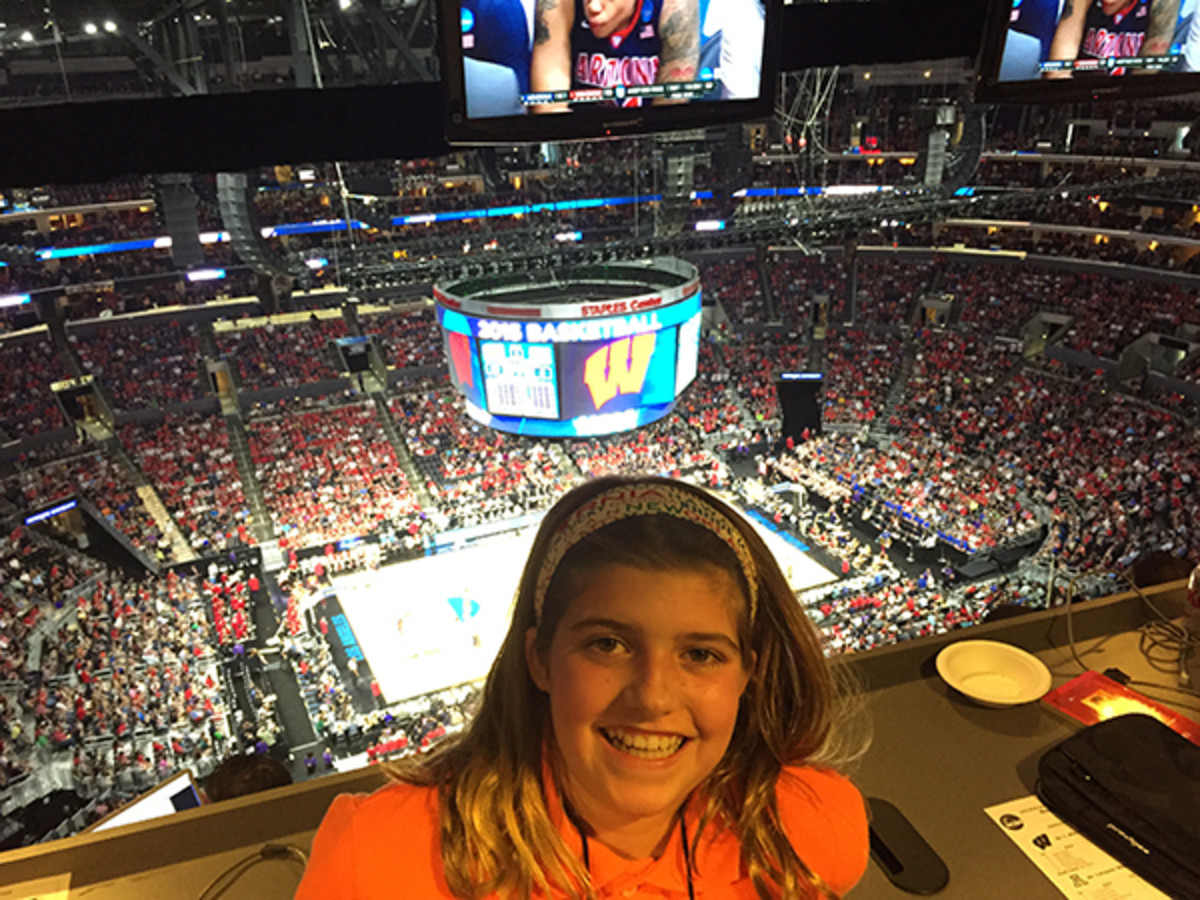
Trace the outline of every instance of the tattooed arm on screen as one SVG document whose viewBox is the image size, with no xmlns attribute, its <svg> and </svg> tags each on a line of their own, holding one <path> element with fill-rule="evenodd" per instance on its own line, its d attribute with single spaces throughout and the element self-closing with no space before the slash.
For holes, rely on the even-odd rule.
<svg viewBox="0 0 1200 900">
<path fill-rule="evenodd" d="M 574 0 L 537 0 L 534 15 L 534 38 L 531 57 L 530 76 L 530 90 L 534 92 L 570 90 L 571 84 L 571 52 L 570 37 L 575 14 Z M 566 103 L 536 107 L 535 112 L 561 112 L 567 109 Z"/>
<path fill-rule="evenodd" d="M 1140 56 L 1156 56 L 1168 54 L 1173 42 L 1178 20 L 1180 4 L 1179 0 L 1150 0 L 1150 19 Z"/>
<path fill-rule="evenodd" d="M 1065 0 L 1057 27 L 1050 46 L 1049 60 L 1076 60 L 1083 37 L 1085 20 L 1091 0 Z M 1072 78 L 1071 70 L 1044 73 L 1044 77 L 1048 79 Z"/>
<path fill-rule="evenodd" d="M 661 60 L 656 79 L 657 83 L 696 81 L 699 67 L 700 28 L 698 0 L 663 0 L 659 20 L 659 31 L 662 43 Z"/>
<path fill-rule="evenodd" d="M 695 81 L 698 77 L 700 34 L 698 0 L 663 0 L 659 21 L 662 46 L 661 59 L 656 78 L 658 84 Z M 673 105 L 687 101 L 657 100 L 655 105 Z"/>
</svg>

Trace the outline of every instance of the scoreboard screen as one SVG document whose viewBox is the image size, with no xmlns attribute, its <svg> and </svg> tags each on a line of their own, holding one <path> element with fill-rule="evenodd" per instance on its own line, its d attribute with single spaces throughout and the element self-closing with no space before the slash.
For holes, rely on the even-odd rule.
<svg viewBox="0 0 1200 900">
<path fill-rule="evenodd" d="M 482 423 L 504 431 L 537 436 L 566 437 L 598 435 L 628 430 L 661 418 L 673 408 L 676 398 L 696 377 L 701 319 L 701 299 L 699 291 L 681 302 L 630 315 L 548 321 L 485 318 L 438 306 L 437 311 L 444 335 L 451 380 L 464 396 L 469 414 Z"/>
<path fill-rule="evenodd" d="M 681 324 L 679 328 L 679 348 L 675 381 L 677 394 L 682 392 L 696 378 L 698 367 L 699 344 L 702 316 L 698 310 L 692 317 Z"/>
<path fill-rule="evenodd" d="M 468 334 L 452 331 L 444 331 L 446 355 L 451 381 L 464 397 L 467 403 L 479 407 L 484 406 L 483 381 L 479 357 L 474 351 L 471 338 Z"/>
<path fill-rule="evenodd" d="M 559 413 L 553 346 L 491 341 L 480 342 L 480 354 L 483 369 L 488 411 L 496 415 L 551 419 L 558 419 Z"/>
<path fill-rule="evenodd" d="M 676 329 L 670 328 L 609 341 L 565 345 L 559 348 L 564 371 L 574 373 L 563 385 L 564 406 L 567 418 L 619 412 L 647 405 L 670 403 L 675 399 Z"/>
</svg>

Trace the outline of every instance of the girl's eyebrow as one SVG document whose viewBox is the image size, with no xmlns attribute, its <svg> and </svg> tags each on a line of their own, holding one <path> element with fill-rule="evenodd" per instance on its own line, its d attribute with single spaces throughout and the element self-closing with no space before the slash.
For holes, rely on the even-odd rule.
<svg viewBox="0 0 1200 900">
<path fill-rule="evenodd" d="M 684 642 L 691 643 L 708 643 L 713 642 L 725 644 L 736 653 L 741 653 L 741 648 L 739 644 L 724 633 L 720 632 L 692 632 L 681 636 Z"/>
<path fill-rule="evenodd" d="M 631 632 L 637 629 L 630 624 L 613 619 L 604 617 L 589 617 L 580 620 L 571 625 L 569 630 L 573 632 L 585 630 L 592 628 L 602 628 L 626 632 Z"/>
<path fill-rule="evenodd" d="M 568 630 L 572 632 L 582 631 L 594 628 L 600 628 L 627 634 L 633 633 L 638 630 L 636 626 L 619 620 L 603 617 L 588 617 L 572 624 Z M 689 632 L 678 636 L 681 643 L 693 643 L 716 642 L 725 644 L 735 652 L 740 654 L 741 648 L 738 642 L 721 632 Z"/>
</svg>

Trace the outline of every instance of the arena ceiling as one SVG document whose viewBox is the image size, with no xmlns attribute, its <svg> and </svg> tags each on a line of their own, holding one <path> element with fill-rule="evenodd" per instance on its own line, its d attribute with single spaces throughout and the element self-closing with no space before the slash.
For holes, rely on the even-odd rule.
<svg viewBox="0 0 1200 900">
<path fill-rule="evenodd" d="M 293 86 L 297 87 L 395 83 L 431 80 L 435 75 L 433 0 L 115 0 L 5 0 L 0 3 L 0 103 L 49 102 L 95 98 L 98 78 L 109 72 L 115 80 L 128 75 L 136 89 L 121 83 L 116 92 L 180 95 Z M 20 78 L 40 76 L 46 83 L 33 90 L 21 84 Z M 48 75 L 60 75 L 62 96 L 57 96 Z"/>
</svg>

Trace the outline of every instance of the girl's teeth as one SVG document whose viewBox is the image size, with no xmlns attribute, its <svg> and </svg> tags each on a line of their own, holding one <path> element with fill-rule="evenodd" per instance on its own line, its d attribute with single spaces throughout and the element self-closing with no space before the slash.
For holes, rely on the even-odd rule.
<svg viewBox="0 0 1200 900">
<path fill-rule="evenodd" d="M 618 731 L 605 731 L 603 733 L 608 741 L 622 751 L 644 758 L 664 758 L 673 754 L 681 747 L 684 739 L 678 736 L 658 736 L 636 735 Z"/>
</svg>

